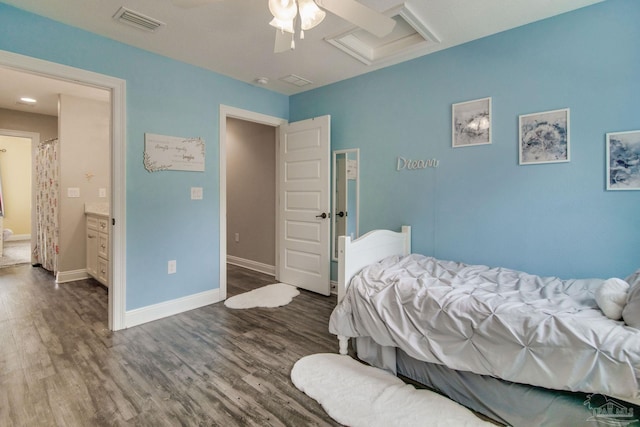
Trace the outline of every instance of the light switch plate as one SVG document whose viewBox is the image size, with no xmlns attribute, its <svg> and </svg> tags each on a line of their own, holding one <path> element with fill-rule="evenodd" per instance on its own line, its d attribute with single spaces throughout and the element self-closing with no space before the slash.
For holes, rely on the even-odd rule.
<svg viewBox="0 0 640 427">
<path fill-rule="evenodd" d="M 175 274 L 177 270 L 177 264 L 176 260 L 171 260 L 169 261 L 168 262 L 168 274 Z"/>
<path fill-rule="evenodd" d="M 191 199 L 194 200 L 202 200 L 203 198 L 203 188 L 201 187 L 191 187 Z"/>
<path fill-rule="evenodd" d="M 72 198 L 79 198 L 80 196 L 80 189 L 78 188 L 71 188 L 71 187 L 67 189 L 67 197 Z"/>
<path fill-rule="evenodd" d="M 105 198 L 106 196 L 106 188 L 99 188 L 98 192 L 98 196 L 101 198 Z"/>
</svg>

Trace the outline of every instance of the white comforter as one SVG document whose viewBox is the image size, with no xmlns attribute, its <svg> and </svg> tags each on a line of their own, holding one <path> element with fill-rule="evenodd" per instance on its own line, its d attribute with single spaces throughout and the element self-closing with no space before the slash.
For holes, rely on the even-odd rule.
<svg viewBox="0 0 640 427">
<path fill-rule="evenodd" d="M 599 393 L 621 397 L 638 398 L 640 371 L 640 331 L 608 318 L 599 310 L 594 298 L 595 291 L 603 281 L 598 279 L 563 281 L 557 278 L 545 278 L 507 269 L 461 264 L 413 254 L 403 258 L 392 257 L 365 268 L 353 278 L 344 299 L 333 312 L 330 321 L 330 332 L 349 337 L 370 337 L 380 345 L 398 347 L 413 357 L 424 361 L 443 364 L 451 368 L 554 389 Z"/>
</svg>

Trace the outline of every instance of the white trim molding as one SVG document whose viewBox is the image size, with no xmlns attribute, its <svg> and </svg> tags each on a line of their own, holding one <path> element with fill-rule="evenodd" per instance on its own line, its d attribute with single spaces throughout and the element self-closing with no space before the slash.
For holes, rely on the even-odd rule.
<svg viewBox="0 0 640 427">
<path fill-rule="evenodd" d="M 30 241 L 31 239 L 31 235 L 29 234 L 22 234 L 18 235 L 14 234 L 13 234 L 3 241 L 7 242 L 14 241 Z"/>
<path fill-rule="evenodd" d="M 227 263 L 238 266 L 255 271 L 273 276 L 275 277 L 275 266 L 266 264 L 251 260 L 245 259 L 230 255 L 227 255 Z"/>
<path fill-rule="evenodd" d="M 126 312 L 126 328 L 137 326 L 149 322 L 157 320 L 216 303 L 221 301 L 220 295 L 220 289 L 214 289 L 168 301 L 132 310 Z"/>
<path fill-rule="evenodd" d="M 330 291 L 332 295 L 337 295 L 337 290 L 338 282 L 334 280 L 331 280 L 330 283 Z"/>
<path fill-rule="evenodd" d="M 55 282 L 58 284 L 76 281 L 79 280 L 87 279 L 91 277 L 88 273 L 86 269 L 78 269 L 80 270 L 61 271 L 57 272 Z"/>
</svg>

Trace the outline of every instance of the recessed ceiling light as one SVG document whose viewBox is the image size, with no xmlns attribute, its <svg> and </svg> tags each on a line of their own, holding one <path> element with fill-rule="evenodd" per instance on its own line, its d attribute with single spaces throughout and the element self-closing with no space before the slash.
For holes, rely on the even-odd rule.
<svg viewBox="0 0 640 427">
<path fill-rule="evenodd" d="M 33 98 L 27 97 L 21 97 L 20 100 L 21 101 L 25 103 L 32 104 L 33 104 L 37 103 L 37 100 Z"/>
</svg>

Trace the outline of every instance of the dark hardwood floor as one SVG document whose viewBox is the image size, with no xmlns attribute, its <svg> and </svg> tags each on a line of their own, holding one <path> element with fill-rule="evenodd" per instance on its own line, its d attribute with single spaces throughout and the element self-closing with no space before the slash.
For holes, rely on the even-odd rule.
<svg viewBox="0 0 640 427">
<path fill-rule="evenodd" d="M 316 402 L 295 388 L 290 379 L 290 369 L 299 358 L 314 353 L 337 351 L 337 340 L 327 331 L 328 319 L 336 300 L 304 291 L 287 306 L 273 309 L 232 310 L 219 303 L 121 331 L 111 333 L 107 328 L 107 292 L 92 279 L 56 285 L 52 276 L 43 269 L 22 265 L 0 269 L 0 426 L 281 426 L 336 425 Z M 228 265 L 228 297 L 275 281 L 272 277 Z"/>
</svg>

